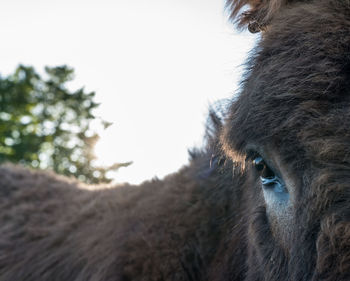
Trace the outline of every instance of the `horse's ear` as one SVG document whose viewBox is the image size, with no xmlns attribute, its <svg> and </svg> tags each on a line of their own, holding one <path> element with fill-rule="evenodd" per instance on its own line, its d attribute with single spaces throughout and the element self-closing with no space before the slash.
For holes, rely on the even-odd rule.
<svg viewBox="0 0 350 281">
<path fill-rule="evenodd" d="M 295 0 L 227 0 L 227 6 L 230 12 L 230 17 L 239 27 L 243 27 L 248 26 L 249 31 L 253 33 L 259 32 L 264 30 L 267 26 L 274 15 L 279 12 L 281 8 L 290 2 L 297 1 Z M 249 10 L 244 10 L 244 5 L 249 5 Z"/>
</svg>

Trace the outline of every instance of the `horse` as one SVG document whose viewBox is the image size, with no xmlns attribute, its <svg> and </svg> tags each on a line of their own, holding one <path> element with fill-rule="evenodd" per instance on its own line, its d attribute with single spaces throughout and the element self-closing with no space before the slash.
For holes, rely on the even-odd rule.
<svg viewBox="0 0 350 281">
<path fill-rule="evenodd" d="M 262 34 L 247 63 L 240 92 L 233 97 L 222 112 L 210 111 L 205 146 L 191 151 L 189 164 L 161 180 L 155 179 L 136 185 L 101 186 L 89 188 L 80 182 L 45 171 L 33 171 L 16 166 L 4 165 L 0 167 L 0 281 L 56 281 L 61 280 L 84 281 L 163 281 L 167 280 L 182 281 L 333 281 L 350 280 L 350 0 L 226 0 L 231 19 L 240 27 Z"/>
</svg>

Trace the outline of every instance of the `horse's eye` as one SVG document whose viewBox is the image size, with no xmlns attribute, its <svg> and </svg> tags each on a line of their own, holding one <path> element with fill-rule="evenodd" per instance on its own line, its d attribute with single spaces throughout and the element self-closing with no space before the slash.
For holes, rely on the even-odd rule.
<svg viewBox="0 0 350 281">
<path fill-rule="evenodd" d="M 255 168 L 260 177 L 261 183 L 265 191 L 269 190 L 279 194 L 285 193 L 289 193 L 288 192 L 283 181 L 280 177 L 276 175 L 274 171 L 269 167 L 261 156 L 258 156 L 253 159 L 253 165 Z"/>
<path fill-rule="evenodd" d="M 267 179 L 271 179 L 270 180 L 276 177 L 274 173 L 268 166 L 265 162 L 261 156 L 257 157 L 253 160 L 253 164 L 255 168 L 259 174 L 261 178 Z"/>
</svg>

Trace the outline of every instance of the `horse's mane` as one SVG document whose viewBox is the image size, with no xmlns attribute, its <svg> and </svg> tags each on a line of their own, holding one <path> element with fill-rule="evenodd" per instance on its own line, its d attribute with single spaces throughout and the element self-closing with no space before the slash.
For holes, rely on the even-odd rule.
<svg viewBox="0 0 350 281">
<path fill-rule="evenodd" d="M 189 149 L 189 155 L 191 160 L 195 159 L 204 154 L 212 154 L 216 155 L 221 154 L 220 137 L 223 128 L 224 122 L 224 116 L 226 116 L 226 112 L 229 104 L 229 100 L 223 99 L 211 105 L 209 108 L 207 119 L 205 124 L 205 128 L 203 140 L 204 144 L 200 147 L 196 147 Z"/>
</svg>

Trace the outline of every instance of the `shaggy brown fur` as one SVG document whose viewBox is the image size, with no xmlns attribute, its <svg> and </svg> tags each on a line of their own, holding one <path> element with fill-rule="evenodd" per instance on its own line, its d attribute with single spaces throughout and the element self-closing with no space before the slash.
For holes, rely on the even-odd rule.
<svg viewBox="0 0 350 281">
<path fill-rule="evenodd" d="M 249 24 L 253 18 L 265 32 L 248 64 L 248 69 L 241 93 L 232 100 L 223 123 L 215 114 L 211 115 L 212 125 L 209 125 L 208 144 L 203 151 L 192 151 L 190 164 L 162 181 L 154 180 L 138 186 L 127 185 L 95 190 L 81 189 L 79 183 L 49 174 L 8 166 L 0 168 L 0 281 L 73 280 L 78 281 L 181 280 L 239 281 L 341 281 L 350 280 L 350 46 L 350 0 L 289 1 L 285 0 L 228 0 L 233 15 L 237 15 L 244 4 L 251 4 L 251 11 L 244 14 L 241 24 Z M 250 160 L 261 156 L 285 184 L 286 188 L 282 193 L 289 199 L 280 201 L 279 192 L 271 192 L 270 186 L 264 185 L 259 173 Z"/>
<path fill-rule="evenodd" d="M 282 214 L 274 215 L 276 211 L 264 201 L 259 190 L 261 183 L 253 176 L 250 183 L 245 184 L 250 191 L 254 205 L 246 208 L 254 213 L 247 219 L 250 220 L 246 280 L 350 280 L 350 109 L 350 0 L 319 0 L 317 1 L 302 1 L 283 6 L 285 2 L 281 2 L 278 14 L 274 14 L 262 39 L 249 63 L 249 70 L 244 83 L 243 91 L 231 106 L 222 139 L 226 153 L 235 159 L 241 159 L 250 150 L 256 150 L 280 170 L 282 177 L 290 180 L 289 189 L 292 209 L 285 219 Z M 257 186 L 255 193 L 251 186 Z"/>
</svg>

